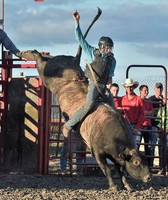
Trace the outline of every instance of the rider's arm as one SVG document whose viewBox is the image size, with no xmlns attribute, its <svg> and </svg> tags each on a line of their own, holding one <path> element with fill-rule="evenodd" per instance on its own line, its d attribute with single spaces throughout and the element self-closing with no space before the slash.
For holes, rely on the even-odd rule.
<svg viewBox="0 0 168 200">
<path fill-rule="evenodd" d="M 88 62 L 91 63 L 93 62 L 93 55 L 94 47 L 93 47 L 90 45 L 88 43 L 84 38 L 80 28 L 79 23 L 78 23 L 76 27 L 75 34 L 77 40 L 79 44 L 82 48 L 82 49 L 86 55 Z"/>
</svg>

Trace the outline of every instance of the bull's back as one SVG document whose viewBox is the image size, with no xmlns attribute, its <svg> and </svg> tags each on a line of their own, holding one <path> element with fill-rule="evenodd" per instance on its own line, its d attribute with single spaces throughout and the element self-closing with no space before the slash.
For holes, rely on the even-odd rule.
<svg viewBox="0 0 168 200">
<path fill-rule="evenodd" d="M 77 57 L 60 55 L 61 56 L 56 56 L 51 59 L 48 60 L 44 67 L 43 72 L 43 81 L 46 86 L 57 98 L 59 102 L 62 112 L 69 116 L 70 117 L 72 116 L 74 112 L 84 105 L 86 99 L 87 89 L 87 83 L 85 82 L 80 81 L 82 78 L 84 74 L 83 73 L 76 58 Z M 41 68 L 41 66 L 38 67 Z"/>
</svg>

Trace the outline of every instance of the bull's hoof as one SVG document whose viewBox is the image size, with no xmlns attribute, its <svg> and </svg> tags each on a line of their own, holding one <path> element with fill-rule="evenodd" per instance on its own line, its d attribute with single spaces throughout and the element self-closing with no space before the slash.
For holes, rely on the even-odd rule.
<svg viewBox="0 0 168 200">
<path fill-rule="evenodd" d="M 128 184 L 127 184 L 123 187 L 129 192 L 133 192 L 133 188 Z"/>
<path fill-rule="evenodd" d="M 32 50 L 28 50 L 26 51 L 21 51 L 17 53 L 17 56 L 23 58 L 32 58 L 32 55 L 33 51 Z"/>
<path fill-rule="evenodd" d="M 117 186 L 116 185 L 112 187 L 109 187 L 109 190 L 113 193 L 117 193 L 119 190 Z"/>
</svg>

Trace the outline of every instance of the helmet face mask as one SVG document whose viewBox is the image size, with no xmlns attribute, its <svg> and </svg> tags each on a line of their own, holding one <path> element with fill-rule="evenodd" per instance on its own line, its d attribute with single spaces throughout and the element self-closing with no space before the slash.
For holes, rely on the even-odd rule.
<svg viewBox="0 0 168 200">
<path fill-rule="evenodd" d="M 109 46 L 105 44 L 99 42 L 98 46 L 99 44 L 99 49 L 112 49 L 112 46 Z"/>
</svg>

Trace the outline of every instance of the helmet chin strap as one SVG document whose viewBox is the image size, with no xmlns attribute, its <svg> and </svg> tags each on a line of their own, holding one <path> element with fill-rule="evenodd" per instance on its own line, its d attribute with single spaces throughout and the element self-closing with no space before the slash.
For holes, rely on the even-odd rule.
<svg viewBox="0 0 168 200">
<path fill-rule="evenodd" d="M 104 51 L 103 53 L 101 49 L 99 49 L 102 56 L 105 56 L 106 54 Z"/>
</svg>

